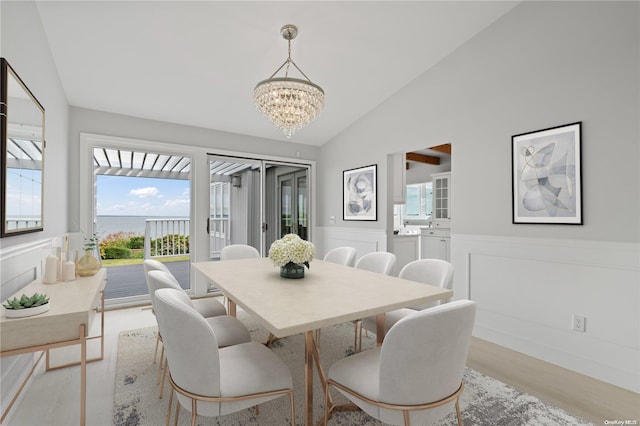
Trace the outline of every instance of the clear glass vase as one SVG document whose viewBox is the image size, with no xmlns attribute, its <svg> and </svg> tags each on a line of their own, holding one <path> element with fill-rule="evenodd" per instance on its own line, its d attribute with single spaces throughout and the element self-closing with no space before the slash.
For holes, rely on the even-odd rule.
<svg viewBox="0 0 640 426">
<path fill-rule="evenodd" d="M 294 262 L 290 262 L 285 265 L 280 267 L 280 276 L 284 278 L 295 279 L 304 278 L 304 265 L 298 264 L 292 263 Z"/>
</svg>

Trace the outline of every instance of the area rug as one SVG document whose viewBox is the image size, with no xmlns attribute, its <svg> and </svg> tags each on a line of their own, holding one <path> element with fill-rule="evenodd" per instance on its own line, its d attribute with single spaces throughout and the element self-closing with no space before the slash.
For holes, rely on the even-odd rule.
<svg viewBox="0 0 640 426">
<path fill-rule="evenodd" d="M 157 327 L 150 327 L 121 333 L 119 337 L 113 417 L 113 425 L 164 425 L 170 387 L 166 383 L 163 399 L 159 399 L 159 386 L 156 382 L 157 376 L 157 365 L 152 363 Z M 514 426 L 529 425 L 570 426 L 591 424 L 560 409 L 547 404 L 535 397 L 517 390 L 499 381 L 467 368 L 464 375 L 465 387 L 460 403 L 464 425 L 495 425 Z M 197 425 L 239 426 L 243 425 L 276 426 L 289 424 L 289 398 L 283 397 L 260 405 L 258 415 L 254 408 L 216 418 L 198 417 Z M 303 425 L 304 354 L 304 340 L 302 334 L 279 340 L 270 347 L 289 367 L 294 378 L 296 424 Z M 325 371 L 335 361 L 353 353 L 353 324 L 346 323 L 322 329 L 320 343 L 320 355 Z M 368 426 L 384 424 L 359 411 L 334 413 L 328 425 Z M 253 340 L 263 342 L 269 334 L 244 312 L 239 312 L 238 316 L 249 329 Z M 314 415 L 317 421 L 323 416 L 324 402 L 319 377 L 314 375 Z M 438 426 L 457 425 L 455 414 L 453 413 L 437 424 Z M 179 425 L 190 425 L 190 413 L 182 408 Z M 375 347 L 375 338 L 363 336 L 363 350 Z M 331 392 L 335 402 L 344 401 L 340 394 Z"/>
</svg>

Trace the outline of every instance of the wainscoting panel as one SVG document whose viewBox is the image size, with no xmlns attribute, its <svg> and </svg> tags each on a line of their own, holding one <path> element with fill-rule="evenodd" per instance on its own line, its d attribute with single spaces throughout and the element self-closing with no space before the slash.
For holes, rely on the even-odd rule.
<svg viewBox="0 0 640 426">
<path fill-rule="evenodd" d="M 0 250 L 0 301 L 3 301 L 41 275 L 41 265 L 42 249 L 51 246 L 51 239 L 46 239 L 10 247 Z M 9 404 L 32 367 L 39 353 L 0 358 L 0 407 L 4 415 Z"/>
<path fill-rule="evenodd" d="M 454 266 L 454 298 L 470 298 L 478 303 L 475 336 L 563 367 L 636 392 L 640 392 L 640 247 L 636 244 L 589 241 L 570 241 L 463 235 L 452 235 L 452 262 Z M 582 332 L 572 330 L 573 314 L 585 317 L 586 331 Z"/>
<path fill-rule="evenodd" d="M 330 250 L 337 247 L 348 246 L 356 248 L 357 252 L 356 259 L 360 258 L 365 254 L 378 251 L 386 251 L 387 239 L 385 230 L 332 227 L 318 227 L 316 230 L 316 238 L 314 240 L 316 246 L 318 258 L 323 258 L 326 253 Z"/>
</svg>

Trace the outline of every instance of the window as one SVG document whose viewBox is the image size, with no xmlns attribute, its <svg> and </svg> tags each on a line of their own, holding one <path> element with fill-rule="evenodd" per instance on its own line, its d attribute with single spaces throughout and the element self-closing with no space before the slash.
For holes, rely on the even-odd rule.
<svg viewBox="0 0 640 426">
<path fill-rule="evenodd" d="M 432 213 L 432 182 L 426 182 L 424 183 L 407 185 L 406 199 L 406 203 L 403 215 L 405 219 L 428 219 Z"/>
</svg>

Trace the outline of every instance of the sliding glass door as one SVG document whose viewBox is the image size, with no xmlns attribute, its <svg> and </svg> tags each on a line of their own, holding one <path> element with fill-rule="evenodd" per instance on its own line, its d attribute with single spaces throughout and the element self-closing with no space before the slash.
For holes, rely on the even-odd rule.
<svg viewBox="0 0 640 426">
<path fill-rule="evenodd" d="M 219 259 L 220 251 L 226 246 L 232 244 L 245 244 L 255 247 L 258 251 L 262 250 L 262 226 L 261 202 L 262 162 L 258 160 L 210 155 L 209 160 L 209 216 L 208 220 L 209 248 L 210 259 Z"/>
<path fill-rule="evenodd" d="M 279 209 L 278 213 L 279 221 L 279 226 L 278 233 L 279 237 L 292 233 L 299 235 L 303 239 L 308 240 L 308 209 L 309 203 L 307 179 L 307 169 L 299 169 L 299 171 L 286 173 L 278 177 L 278 189 Z"/>
<path fill-rule="evenodd" d="M 288 233 L 296 233 L 305 239 L 310 238 L 310 230 L 309 165 L 216 155 L 209 155 L 210 186 L 209 197 L 210 202 L 208 224 L 210 259 L 219 259 L 221 248 L 231 244 L 245 244 L 253 246 L 265 257 L 272 242 Z"/>
</svg>

